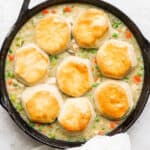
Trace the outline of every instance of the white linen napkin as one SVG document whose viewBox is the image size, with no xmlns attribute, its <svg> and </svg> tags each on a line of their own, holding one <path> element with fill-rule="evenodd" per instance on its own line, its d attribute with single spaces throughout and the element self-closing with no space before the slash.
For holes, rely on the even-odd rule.
<svg viewBox="0 0 150 150">
<path fill-rule="evenodd" d="M 125 133 L 120 133 L 122 134 L 118 134 L 110 137 L 108 136 L 102 136 L 98 135 L 91 139 L 86 143 L 80 147 L 75 148 L 71 148 L 67 150 L 131 150 L 131 146 L 129 136 Z"/>
</svg>

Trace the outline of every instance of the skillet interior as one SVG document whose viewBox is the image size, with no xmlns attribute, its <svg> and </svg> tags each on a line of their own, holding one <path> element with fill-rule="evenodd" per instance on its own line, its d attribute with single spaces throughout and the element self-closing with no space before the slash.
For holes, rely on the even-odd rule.
<svg viewBox="0 0 150 150">
<path fill-rule="evenodd" d="M 38 12 L 43 9 L 52 5 L 57 4 L 71 2 L 77 2 L 88 3 L 96 5 L 112 13 L 123 21 L 129 28 L 133 33 L 137 40 L 142 50 L 142 54 L 144 59 L 145 69 L 144 83 L 142 93 L 137 105 L 136 109 L 132 112 L 127 120 L 120 126 L 112 132 L 111 131 L 110 135 L 120 132 L 123 132 L 127 130 L 135 121 L 138 117 L 142 111 L 147 100 L 148 96 L 149 89 L 148 85 L 150 81 L 149 80 L 149 63 L 147 53 L 148 42 L 146 42 L 144 38 L 138 29 L 132 21 L 126 16 L 117 9 L 110 5 L 105 3 L 105 2 L 95 0 L 91 2 L 90 0 L 84 1 L 86 0 L 75 1 L 71 1 L 67 0 L 63 1 L 62 0 L 58 0 L 56 1 L 50 1 L 43 3 L 36 7 L 32 9 L 25 12 L 25 14 L 21 14 L 17 22 L 14 26 L 11 33 L 9 35 L 6 39 L 3 45 L 1 53 L 1 87 L 4 87 L 1 89 L 1 93 L 3 97 L 3 101 L 2 102 L 5 108 L 6 108 L 10 115 L 20 128 L 28 134 L 37 140 L 48 145 L 55 147 L 62 148 L 76 146 L 81 144 L 81 142 L 73 142 L 75 143 L 69 142 L 65 142 L 57 140 L 51 140 L 44 136 L 40 134 L 36 131 L 28 126 L 22 119 L 13 107 L 11 103 L 10 103 L 6 89 L 4 80 L 4 76 L 5 60 L 7 53 L 9 47 L 14 37 L 19 30 L 26 21 L 33 16 Z M 24 11 L 24 9 L 21 10 Z"/>
</svg>

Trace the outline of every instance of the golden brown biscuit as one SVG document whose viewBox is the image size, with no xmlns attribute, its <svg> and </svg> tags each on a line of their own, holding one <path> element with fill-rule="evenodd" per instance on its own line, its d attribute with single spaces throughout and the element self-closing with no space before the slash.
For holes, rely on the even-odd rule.
<svg viewBox="0 0 150 150">
<path fill-rule="evenodd" d="M 104 11 L 97 9 L 88 9 L 88 10 L 80 14 L 75 23 L 73 27 L 73 34 L 76 40 L 76 41 L 80 47 L 87 48 L 99 48 L 100 45 L 102 40 L 105 39 L 108 34 L 110 26 L 110 23 L 108 17 Z"/>
<path fill-rule="evenodd" d="M 69 25 L 62 17 L 55 15 L 51 15 L 45 18 L 40 20 L 38 23 L 36 27 L 36 34 L 35 34 L 37 45 L 38 43 L 39 47 L 46 51 L 48 53 L 52 55 L 53 54 L 57 54 L 62 52 L 66 49 L 67 49 L 69 41 L 70 41 L 71 35 L 71 30 Z"/>
<path fill-rule="evenodd" d="M 27 88 L 23 93 L 21 99 L 22 97 L 22 103 L 25 110 L 27 114 L 27 115 L 31 121 L 35 122 L 44 123 L 50 123 L 54 121 L 57 117 L 58 116 L 63 103 L 61 96 L 57 88 L 54 86 L 46 84 L 42 84 L 33 87 Z"/>
<path fill-rule="evenodd" d="M 126 82 L 116 81 L 105 81 L 105 82 L 99 85 L 95 91 L 94 98 L 97 109 L 101 114 L 111 119 L 120 119 L 126 115 L 129 110 L 133 107 L 133 100 L 131 90 L 129 86 Z"/>
<path fill-rule="evenodd" d="M 69 57 L 64 59 L 58 67 L 57 70 L 56 75 L 58 86 L 59 87 L 61 91 L 70 96 L 77 97 L 78 97 L 84 94 L 91 88 L 91 84 L 93 80 L 92 74 L 91 71 L 91 65 L 89 61 L 89 60 L 81 58 L 75 56 L 71 56 Z"/>
<path fill-rule="evenodd" d="M 97 63 L 102 74 L 108 77 L 111 77 L 116 79 L 120 79 L 124 77 L 130 70 L 130 69 L 136 65 L 136 58 L 133 47 L 129 44 L 126 42 L 121 41 L 117 40 L 110 40 L 106 42 L 105 42 L 102 47 L 98 50 L 96 58 L 97 59 Z"/>
<path fill-rule="evenodd" d="M 73 98 L 67 99 L 67 100 L 64 105 L 62 109 L 58 118 L 58 120 L 61 126 L 68 131 L 81 131 L 88 127 L 88 125 L 92 122 L 94 117 L 95 117 L 95 113 L 93 108 L 89 100 L 85 97 L 80 97 L 82 98 Z"/>
<path fill-rule="evenodd" d="M 33 85 L 39 82 L 45 78 L 48 72 L 49 60 L 48 56 L 35 45 L 33 44 L 29 44 L 17 50 L 15 54 L 15 73 L 20 81 L 21 81 L 27 85 Z"/>
</svg>

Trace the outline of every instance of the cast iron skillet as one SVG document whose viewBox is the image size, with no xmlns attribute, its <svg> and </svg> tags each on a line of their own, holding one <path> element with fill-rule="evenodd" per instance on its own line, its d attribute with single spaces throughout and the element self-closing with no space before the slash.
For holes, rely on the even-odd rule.
<svg viewBox="0 0 150 150">
<path fill-rule="evenodd" d="M 24 0 L 19 16 L 16 22 L 7 36 L 2 46 L 0 54 L 0 103 L 9 114 L 10 116 L 19 127 L 26 133 L 36 140 L 40 142 L 48 145 L 52 147 L 63 149 L 68 147 L 72 147 L 81 145 L 84 142 L 66 142 L 59 140 L 52 140 L 45 136 L 41 134 L 32 128 L 28 126 L 26 122 L 21 118 L 19 114 L 12 105 L 8 96 L 8 95 L 5 82 L 5 62 L 8 50 L 12 41 L 17 33 L 20 29 L 30 18 L 43 9 L 44 9 L 53 5 L 55 5 L 65 3 L 86 3 L 90 4 L 95 5 L 108 11 L 122 20 L 128 27 L 131 30 L 135 37 L 142 51 L 142 55 L 144 60 L 144 71 L 145 71 L 143 87 L 141 95 L 139 99 L 136 107 L 132 113 L 129 116 L 126 121 L 122 124 L 116 129 L 107 135 L 112 135 L 117 133 L 124 132 L 135 122 L 142 112 L 148 99 L 148 97 L 150 93 L 150 43 L 144 37 L 138 28 L 125 14 L 115 7 L 110 4 L 107 3 L 100 0 L 48 0 L 31 9 L 28 9 L 29 4 L 31 0 Z"/>
</svg>

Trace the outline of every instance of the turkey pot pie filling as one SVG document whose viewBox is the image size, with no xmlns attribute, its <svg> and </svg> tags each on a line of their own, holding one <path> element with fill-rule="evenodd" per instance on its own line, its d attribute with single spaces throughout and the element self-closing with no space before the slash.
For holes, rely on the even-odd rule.
<svg viewBox="0 0 150 150">
<path fill-rule="evenodd" d="M 5 76 L 9 96 L 13 105 L 28 125 L 43 134 L 52 139 L 58 139 L 66 141 L 85 141 L 98 134 L 104 135 L 112 131 L 125 121 L 128 116 L 135 107 L 142 89 L 144 73 L 144 66 L 141 51 L 135 38 L 128 28 L 122 21 L 106 11 L 91 5 L 81 4 L 75 4 L 57 5 L 43 10 L 30 19 L 20 30 L 15 37 L 9 49 L 6 61 Z M 64 118 L 68 117 L 67 112 L 64 113 L 63 109 L 68 100 L 72 99 L 73 103 L 80 103 L 80 107 L 76 107 L 76 118 L 74 121 L 79 125 L 73 126 Z M 66 63 L 72 68 L 71 70 L 61 66 L 65 60 L 70 57 L 74 57 L 79 58 L 73 63 Z M 42 88 L 41 84 L 47 85 L 49 90 L 41 90 L 36 93 L 30 93 L 34 87 Z M 120 49 L 120 44 L 116 44 L 108 45 L 107 51 L 103 51 L 106 43 L 111 41 L 116 41 L 112 43 L 126 43 L 128 44 Z M 80 108 L 87 110 L 87 117 L 84 121 L 81 114 Z M 23 94 L 28 88 L 32 88 L 28 92 L 31 97 L 22 97 Z M 63 71 L 63 74 L 69 74 L 64 76 L 56 76 L 60 67 Z M 130 92 L 124 90 L 124 86 L 122 86 L 122 82 L 127 84 L 130 88 Z M 84 101 L 80 96 L 84 97 L 91 104 L 89 109 L 88 104 L 83 104 L 82 100 Z M 109 87 L 107 83 L 108 82 L 110 79 L 117 82 Z M 56 88 L 58 92 L 49 92 L 51 86 Z M 27 47 L 29 48 L 28 56 L 25 51 L 22 52 L 22 48 Z M 53 16 L 58 16 L 58 19 L 49 21 L 49 17 L 56 18 Z M 86 60 L 90 63 L 83 63 L 77 60 Z M 70 103 L 68 106 L 68 110 L 73 111 Z M 42 23 L 43 19 L 46 23 L 43 27 Z M 60 32 L 52 32 L 52 28 Z M 128 46 L 132 49 L 131 51 L 128 51 Z M 71 73 L 75 68 L 75 74 Z M 17 67 L 24 72 L 18 71 Z M 81 37 L 88 34 L 86 38 Z M 18 53 L 23 53 L 19 56 L 18 58 Z M 109 91 L 112 95 L 107 95 Z M 53 24 L 57 24 L 54 28 Z M 70 62 L 74 62 L 73 58 Z M 107 86 L 101 87 L 103 84 Z M 95 96 L 97 92 L 98 97 Z M 88 33 L 85 30 L 88 29 Z M 34 47 L 29 47 L 29 45 Z"/>
</svg>

